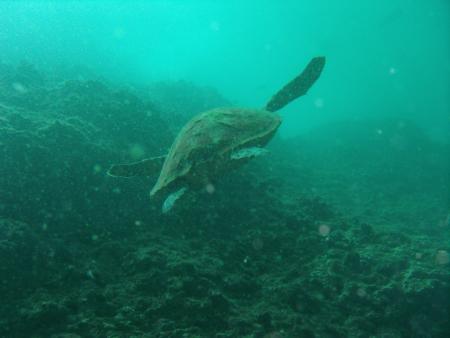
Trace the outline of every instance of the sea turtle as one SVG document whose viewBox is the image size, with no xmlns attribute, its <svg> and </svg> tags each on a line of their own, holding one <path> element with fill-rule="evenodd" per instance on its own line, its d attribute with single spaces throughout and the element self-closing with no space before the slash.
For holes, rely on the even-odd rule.
<svg viewBox="0 0 450 338">
<path fill-rule="evenodd" d="M 303 72 L 282 88 L 279 92 L 275 94 L 263 109 L 253 109 L 233 107 L 229 108 L 217 108 L 199 114 L 192 118 L 181 130 L 172 145 L 167 155 L 146 159 L 135 163 L 114 165 L 109 169 L 108 174 L 112 176 L 130 177 L 135 176 L 149 176 L 160 173 L 156 183 L 150 193 L 152 199 L 159 197 L 165 198 L 162 207 L 162 213 L 168 212 L 179 198 L 187 191 L 207 186 L 223 174 L 266 152 L 263 148 L 274 135 L 281 123 L 281 119 L 275 112 L 297 98 L 306 94 L 309 89 L 319 77 L 325 64 L 325 57 L 315 57 L 309 63 Z"/>
</svg>

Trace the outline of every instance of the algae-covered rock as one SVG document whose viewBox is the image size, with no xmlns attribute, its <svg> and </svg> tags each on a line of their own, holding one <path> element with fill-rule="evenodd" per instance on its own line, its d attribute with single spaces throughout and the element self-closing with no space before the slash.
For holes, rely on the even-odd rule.
<svg viewBox="0 0 450 338">
<path fill-rule="evenodd" d="M 149 106 L 129 93 L 98 81 L 77 80 L 55 84 L 47 76 L 35 81 L 26 95 L 0 87 L 0 337 L 69 338 L 88 337 L 447 337 L 449 332 L 450 295 L 449 246 L 447 212 L 437 215 L 441 220 L 432 232 L 416 227 L 395 227 L 392 209 L 377 210 L 383 201 L 402 200 L 420 196 L 415 205 L 429 201 L 424 195 L 445 190 L 430 188 L 443 171 L 439 156 L 443 149 L 428 143 L 426 156 L 413 145 L 427 144 L 416 131 L 399 131 L 397 126 L 382 129 L 390 139 L 380 140 L 377 132 L 364 140 L 365 131 L 358 132 L 359 143 L 334 127 L 317 134 L 343 138 L 333 146 L 326 140 L 277 142 L 271 158 L 255 162 L 199 193 L 197 204 L 181 208 L 177 214 L 162 218 L 151 210 L 146 197 L 148 182 L 144 179 L 135 183 L 107 180 L 104 168 L 109 161 L 142 156 L 143 148 L 157 155 L 166 145 L 166 126 L 158 114 L 143 114 Z M 396 168 L 407 169 L 408 159 L 416 156 L 424 171 L 414 179 L 413 170 L 408 171 L 390 199 L 361 200 L 372 212 L 371 217 L 357 219 L 342 206 L 348 197 L 367 197 L 370 186 L 364 177 L 364 167 L 358 167 L 358 157 L 367 165 L 371 163 L 370 153 L 384 160 L 366 168 L 370 177 L 387 193 L 390 183 L 401 178 L 401 171 L 390 177 L 388 173 Z M 381 155 L 393 145 L 395 150 L 389 161 Z M 402 185 L 409 180 L 415 184 L 401 195 Z M 402 220 L 406 225 L 421 208 Z M 114 111 L 117 120 L 109 120 L 108 111 Z M 434 176 L 424 180 L 427 167 Z M 373 144 L 383 148 L 371 153 Z M 23 70 L 31 80 L 33 73 Z"/>
<path fill-rule="evenodd" d="M 100 210 L 114 209 L 117 204 L 127 205 L 129 200 L 121 190 L 121 182 L 112 182 L 105 177 L 106 168 L 111 163 L 125 157 L 138 159 L 144 152 L 158 154 L 165 152 L 172 138 L 164 122 L 153 109 L 151 104 L 144 102 L 125 90 L 109 88 L 106 84 L 96 81 L 71 80 L 64 82 L 53 82 L 45 79 L 31 66 L 8 67 L 4 65 L 0 70 L 0 209 L 1 215 L 35 223 L 38 227 L 49 226 L 59 230 L 79 224 L 112 224 Z M 27 90 L 19 90 L 13 86 L 18 80 L 30 82 Z M 128 194 L 132 194 L 139 186 L 138 182 L 128 189 Z M 129 204 L 130 215 L 133 208 L 138 208 L 135 202 Z"/>
<path fill-rule="evenodd" d="M 40 284 L 45 277 L 45 271 L 48 267 L 48 257 L 54 254 L 45 245 L 31 225 L 20 222 L 7 219 L 0 219 L 0 256 L 2 260 L 0 267 L 0 294 L 3 301 L 11 300 L 23 293 L 27 293 L 32 289 Z"/>
</svg>

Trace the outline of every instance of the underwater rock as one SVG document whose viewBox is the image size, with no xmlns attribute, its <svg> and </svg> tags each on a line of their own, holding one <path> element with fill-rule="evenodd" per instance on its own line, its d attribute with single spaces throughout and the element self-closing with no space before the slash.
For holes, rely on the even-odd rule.
<svg viewBox="0 0 450 338">
<path fill-rule="evenodd" d="M 61 84 L 47 83 L 45 87 L 41 86 L 39 81 L 35 81 L 36 88 L 44 95 L 33 96 L 34 92 L 27 92 L 28 97 L 33 97 L 37 103 L 30 106 L 24 97 L 15 100 L 9 100 L 11 93 L 0 88 L 0 184 L 2 193 L 0 200 L 0 210 L 4 217 L 11 217 L 35 223 L 42 227 L 64 221 L 64 227 L 87 223 L 109 223 L 106 217 L 97 211 L 101 209 L 115 209 L 113 205 L 123 205 L 122 210 L 130 214 L 139 207 L 125 196 L 132 196 L 141 184 L 137 182 L 127 186 L 123 193 L 120 187 L 123 182 L 112 182 L 104 175 L 109 164 L 125 157 L 130 158 L 141 156 L 144 152 L 158 154 L 166 152 L 172 138 L 165 124 L 156 114 L 150 114 L 152 108 L 136 97 L 125 91 L 112 90 L 102 83 L 94 81 L 71 81 Z M 141 209 L 146 209 L 142 200 Z M 59 226 L 53 230 L 64 230 Z"/>
<path fill-rule="evenodd" d="M 379 227 L 376 222 L 356 219 L 342 210 L 349 196 L 373 211 L 378 202 L 363 194 L 371 186 L 361 186 L 369 176 L 382 187 L 387 162 L 376 162 L 368 177 L 357 171 L 358 157 L 372 148 L 349 137 L 348 143 L 362 148 L 339 158 L 333 151 L 348 152 L 339 145 L 327 150 L 327 143 L 311 140 L 310 148 L 304 143 L 275 141 L 274 157 L 258 160 L 199 194 L 198 205 L 184 208 L 175 216 L 163 218 L 152 211 L 146 196 L 150 182 L 146 179 L 134 183 L 111 182 L 104 174 L 108 164 L 149 152 L 160 155 L 172 139 L 163 117 L 136 96 L 97 81 L 76 80 L 57 84 L 36 79 L 33 90 L 14 94 L 0 85 L 0 236 L 1 278 L 0 337 L 183 337 L 388 337 L 446 337 L 449 331 L 450 275 L 447 256 L 449 251 L 447 227 L 434 235 Z M 427 159 L 411 145 L 421 143 L 419 134 L 412 132 L 391 140 L 379 141 L 376 134 L 370 142 L 385 147 L 394 145 L 394 153 L 405 155 L 405 165 L 409 149 L 421 160 Z M 405 194 L 422 189 L 423 176 L 419 178 Z M 441 168 L 431 166 L 432 172 L 440 175 Z M 298 163 L 294 163 L 292 154 L 298 154 Z M 368 164 L 374 159 L 361 157 Z M 363 138 L 365 130 L 355 135 Z M 392 127 L 392 136 L 399 132 Z M 392 220 L 386 211 L 386 221 Z M 447 211 L 439 217 L 446 219 Z"/>
<path fill-rule="evenodd" d="M 40 284 L 46 277 L 45 271 L 49 268 L 49 260 L 51 260 L 54 253 L 37 234 L 33 227 L 24 223 L 7 219 L 0 218 L 0 255 L 1 259 L 0 270 L 0 298 L 5 302 L 31 290 Z"/>
<path fill-rule="evenodd" d="M 69 310 L 60 304 L 54 301 L 50 300 L 37 300 L 33 303 L 30 303 L 30 308 L 25 307 L 20 310 L 20 319 L 27 322 L 27 327 L 29 330 L 29 335 L 44 328 L 51 326 L 55 328 L 63 327 L 67 321 L 69 313 Z"/>
<path fill-rule="evenodd" d="M 406 119 L 382 118 L 333 122 L 318 126 L 307 133 L 290 139 L 273 142 L 270 162 L 264 158 L 260 161 L 283 175 L 286 194 L 290 192 L 289 187 L 295 187 L 314 196 L 319 196 L 324 201 L 336 207 L 337 211 L 349 216 L 353 216 L 373 227 L 380 227 L 392 225 L 401 226 L 406 231 L 413 229 L 430 232 L 439 232 L 437 225 L 448 215 L 448 201 L 450 182 L 448 173 L 450 169 L 448 158 L 450 151 L 449 145 L 431 139 L 418 124 Z M 430 202 L 423 203 L 424 199 Z"/>
</svg>

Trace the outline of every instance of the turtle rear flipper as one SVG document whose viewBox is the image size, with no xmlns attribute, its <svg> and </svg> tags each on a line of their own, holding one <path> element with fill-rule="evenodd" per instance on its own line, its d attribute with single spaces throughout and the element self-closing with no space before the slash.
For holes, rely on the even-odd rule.
<svg viewBox="0 0 450 338">
<path fill-rule="evenodd" d="M 128 164 L 122 164 L 114 165 L 109 169 L 107 173 L 109 176 L 120 177 L 150 176 L 157 175 L 160 171 L 165 160 L 166 156 L 158 156 L 160 157 L 155 157 Z"/>
<path fill-rule="evenodd" d="M 325 63 L 325 57 L 314 57 L 309 63 L 300 75 L 299 75 L 290 82 L 283 87 L 280 91 L 275 94 L 267 104 L 265 108 L 267 110 L 273 112 L 277 111 L 282 108 L 288 104 L 292 101 L 301 96 L 305 95 L 319 77 L 324 67 Z"/>
</svg>

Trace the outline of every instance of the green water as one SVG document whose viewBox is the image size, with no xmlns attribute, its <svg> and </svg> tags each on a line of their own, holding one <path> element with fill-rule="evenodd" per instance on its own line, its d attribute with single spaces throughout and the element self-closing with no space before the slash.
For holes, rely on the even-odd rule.
<svg viewBox="0 0 450 338">
<path fill-rule="evenodd" d="M 322 81 L 315 87 L 310 96 L 286 109 L 283 129 L 286 134 L 292 135 L 315 125 L 335 119 L 389 116 L 415 119 L 438 138 L 449 138 L 449 72 L 450 46 L 449 2 L 445 0 L 420 1 L 416 0 L 346 1 L 248 1 L 135 1 L 131 4 L 127 1 L 2 1 L 0 8 L 0 57 L 3 61 L 26 59 L 46 67 L 68 64 L 86 65 L 109 78 L 130 82 L 187 79 L 201 85 L 211 85 L 233 102 L 246 106 L 262 106 L 279 87 L 298 72 L 311 57 L 324 54 L 328 59 L 327 69 Z"/>
</svg>

